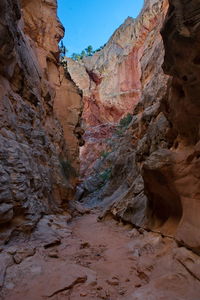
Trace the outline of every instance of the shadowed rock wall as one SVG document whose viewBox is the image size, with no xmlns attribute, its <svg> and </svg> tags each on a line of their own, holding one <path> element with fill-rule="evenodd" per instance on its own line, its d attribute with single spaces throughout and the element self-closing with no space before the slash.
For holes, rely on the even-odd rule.
<svg viewBox="0 0 200 300">
<path fill-rule="evenodd" d="M 200 254 L 199 217 L 200 186 L 199 177 L 200 141 L 199 143 L 200 125 L 199 83 L 200 77 L 199 60 L 199 15 L 200 7 L 198 1 L 169 1 L 169 8 L 164 22 L 162 18 L 166 12 L 168 2 L 162 1 L 162 7 L 156 12 L 160 17 L 156 27 L 148 33 L 145 42 L 142 56 L 140 60 L 141 68 L 141 78 L 142 94 L 139 102 L 135 107 L 132 120 L 125 132 L 120 136 L 113 135 L 106 147 L 107 154 L 97 160 L 94 169 L 93 176 L 88 177 L 82 188 L 85 194 L 85 201 L 90 205 L 102 205 L 103 212 L 102 216 L 110 212 L 117 217 L 134 224 L 172 236 L 181 244 L 185 245 Z M 165 56 L 161 38 L 159 34 L 161 27 L 165 51 Z M 146 1 L 146 5 L 151 4 L 151 1 Z M 105 179 L 102 183 L 102 175 Z M 162 70 L 162 64 L 165 74 Z"/>
<path fill-rule="evenodd" d="M 116 128 L 112 137 L 104 140 L 104 149 L 105 155 L 98 158 L 94 166 L 94 181 L 90 176 L 85 183 L 86 194 L 89 185 L 93 185 L 96 200 L 101 202 L 101 206 L 105 209 L 104 213 L 111 211 L 114 215 L 139 226 L 144 225 L 146 218 L 147 197 L 144 192 L 144 182 L 141 173 L 144 162 L 151 154 L 159 148 L 163 148 L 168 147 L 168 142 L 165 136 L 168 131 L 169 124 L 162 111 L 162 99 L 166 96 L 168 77 L 162 72 L 162 67 L 164 52 L 162 39 L 159 33 L 162 26 L 167 9 L 168 1 L 146 1 L 144 8 L 137 20 L 132 28 L 133 33 L 137 32 L 137 36 L 142 38 L 142 43 L 136 43 L 140 48 L 136 48 L 142 55 L 134 63 L 140 66 L 140 73 L 137 79 L 140 83 L 142 93 L 134 107 L 133 111 L 129 111 L 132 115 L 132 120 L 128 126 Z M 101 178 L 107 171 L 109 175 L 102 186 Z M 153 26 L 145 26 L 146 23 Z M 119 33 L 123 36 L 123 32 Z M 124 106 L 126 105 L 124 98 Z M 135 98 L 133 97 L 133 103 Z"/>
<path fill-rule="evenodd" d="M 78 152 L 78 141 L 73 132 L 78 123 L 81 110 L 81 95 L 70 79 L 65 78 L 63 69 L 58 64 L 59 53 L 58 43 L 63 35 L 63 29 L 56 16 L 57 4 L 55 0 L 43 1 L 39 0 L 33 1 L 24 0 L 20 2 L 16 0 L 2 0 L 0 4 L 0 32 L 1 36 L 0 47 L 0 162 L 0 221 L 3 240 L 7 239 L 13 230 L 20 231 L 27 231 L 31 230 L 42 214 L 59 211 L 67 202 L 71 198 L 75 181 L 72 177 L 72 165 L 77 166 Z M 74 101 L 73 105 L 77 110 L 72 112 L 72 94 Z"/>
<path fill-rule="evenodd" d="M 200 239 L 199 230 L 200 222 L 198 217 L 200 210 L 200 173 L 199 169 L 200 165 L 200 105 L 199 97 L 200 91 L 199 45 L 200 37 L 199 29 L 200 23 L 200 5 L 198 1 L 169 1 L 170 4 L 167 16 L 162 31 L 165 49 L 165 56 L 163 68 L 166 73 L 172 76 L 169 87 L 169 91 L 165 103 L 165 113 L 171 125 L 171 129 L 174 137 L 172 146 L 166 154 L 168 158 L 169 162 L 161 167 L 152 169 L 153 173 L 157 168 L 159 177 L 163 177 L 163 184 L 169 186 L 169 194 L 162 193 L 161 199 L 154 200 L 152 196 L 152 188 L 149 187 L 149 179 L 147 183 L 151 204 L 153 200 L 156 206 L 159 200 L 163 203 L 168 203 L 167 208 L 171 207 L 169 217 L 179 217 L 175 235 L 178 240 L 199 253 L 200 253 Z M 151 170 L 148 177 L 153 175 Z"/>
</svg>

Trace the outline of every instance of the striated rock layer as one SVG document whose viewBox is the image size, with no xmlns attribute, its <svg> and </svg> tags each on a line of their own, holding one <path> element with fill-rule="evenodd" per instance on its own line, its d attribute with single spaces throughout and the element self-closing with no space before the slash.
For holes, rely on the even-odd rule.
<svg viewBox="0 0 200 300">
<path fill-rule="evenodd" d="M 165 9 L 163 5 L 163 1 L 146 1 L 143 10 L 137 20 L 129 17 L 124 22 L 114 33 L 110 39 L 101 51 L 97 52 L 91 57 L 85 57 L 82 63 L 78 63 L 68 58 L 68 68 L 71 75 L 75 82 L 83 90 L 84 100 L 83 120 L 86 122 L 85 127 L 93 126 L 108 122 L 115 123 L 119 121 L 128 112 L 133 111 L 141 96 L 141 92 L 145 83 L 149 81 L 149 77 L 153 72 L 153 65 L 143 72 L 141 62 L 141 57 L 145 55 L 145 51 L 151 51 L 145 46 L 149 43 L 149 48 L 155 39 L 160 40 L 158 32 L 163 20 Z M 144 77 L 141 83 L 141 76 Z"/>
<path fill-rule="evenodd" d="M 198 1 L 175 1 L 170 1 L 168 13 L 162 31 L 165 49 L 165 58 L 163 68 L 166 73 L 172 76 L 168 93 L 165 104 L 165 113 L 171 125 L 174 138 L 171 148 L 165 154 L 166 160 L 159 166 L 155 167 L 155 159 L 150 157 L 151 162 L 154 166 L 147 167 L 148 175 L 145 179 L 148 191 L 150 202 L 156 208 L 158 201 L 161 202 L 163 207 L 167 213 L 166 217 L 175 219 L 177 223 L 175 236 L 177 240 L 191 248 L 200 254 L 200 239 L 199 230 L 200 222 L 198 217 L 200 210 L 200 173 L 199 169 L 200 165 L 200 106 L 199 95 L 200 91 L 199 46 L 200 35 L 199 31 L 200 21 L 200 5 Z M 149 178 L 155 182 L 155 177 L 152 172 L 162 178 L 162 183 L 170 187 L 168 190 L 168 197 L 163 192 L 156 197 L 149 185 L 150 183 Z M 157 188 L 161 190 L 161 185 Z"/>
<path fill-rule="evenodd" d="M 73 133 L 78 124 L 81 111 L 81 98 L 80 93 L 72 81 L 64 75 L 64 70 L 58 64 L 59 51 L 58 43 L 63 35 L 63 28 L 57 18 L 57 5 L 56 0 L 38 0 L 34 1 L 26 0 L 2 0 L 0 4 L 0 31 L 1 35 L 0 48 L 0 149 L 0 211 L 1 239 L 5 240 L 14 231 L 30 231 L 43 214 L 59 211 L 71 196 L 75 180 L 71 176 L 75 171 L 72 166 L 76 167 L 78 156 L 78 141 Z"/>
<path fill-rule="evenodd" d="M 90 174 L 95 161 L 106 148 L 105 143 L 110 136 L 111 128 L 113 128 L 113 133 L 116 129 L 116 124 L 128 113 L 132 113 L 134 109 L 145 93 L 150 98 L 155 96 L 158 89 L 162 90 L 162 79 L 160 68 L 162 61 L 163 54 L 161 38 L 159 31 L 162 25 L 167 6 L 167 1 L 146 1 L 143 9 L 137 20 L 129 17 L 124 22 L 114 33 L 102 50 L 96 53 L 91 57 L 85 57 L 82 63 L 78 63 L 68 58 L 68 67 L 70 74 L 75 82 L 83 92 L 83 100 L 84 106 L 82 118 L 86 132 L 85 139 L 86 143 L 81 152 L 81 172 L 82 176 Z M 102 136 L 101 131 L 103 131 L 104 140 L 101 138 L 98 143 L 98 136 Z M 149 88 L 148 85 L 153 79 L 154 83 Z M 108 132 L 107 137 L 105 134 L 106 128 Z"/>
<path fill-rule="evenodd" d="M 142 88 L 142 92 L 139 102 L 135 107 L 132 120 L 127 129 L 118 138 L 115 133 L 105 146 L 106 155 L 97 160 L 94 169 L 94 175 L 88 178 L 82 186 L 82 192 L 85 196 L 89 193 L 85 200 L 96 199 L 92 204 L 99 202 L 104 209 L 104 214 L 110 212 L 116 216 L 121 218 L 138 226 L 143 226 L 172 236 L 179 242 L 199 253 L 199 220 L 198 216 L 199 210 L 199 124 L 199 60 L 198 48 L 199 38 L 199 4 L 193 1 L 188 2 L 170 1 L 170 5 L 162 31 L 165 49 L 165 57 L 163 65 L 163 45 L 159 34 L 167 7 L 167 1 L 146 1 L 145 8 L 152 8 L 157 9 L 157 24 L 146 36 L 140 61 L 141 73 L 140 84 Z M 165 72 L 173 78 L 165 76 L 161 68 L 162 64 Z"/>
<path fill-rule="evenodd" d="M 96 147 L 93 152 L 104 150 L 100 158 L 94 162 L 93 174 L 77 189 L 77 198 L 92 207 L 103 207 L 100 219 L 111 213 L 119 222 L 108 217 L 104 223 L 99 221 L 96 214 L 87 214 L 90 210 L 79 203 L 74 203 L 74 215 L 79 216 L 69 223 L 70 215 L 53 215 L 70 196 L 72 165 L 76 165 L 77 142 L 72 132 L 81 140 L 80 116 L 81 110 L 80 93 L 71 80 L 69 74 L 57 65 L 58 50 L 51 36 L 59 40 L 62 30 L 51 16 L 56 16 L 56 6 L 54 1 L 21 1 L 23 18 L 17 1 L 2 0 L 0 6 L 0 29 L 3 42 L 0 48 L 1 135 L 0 202 L 0 222 L 4 240 L 8 242 L 9 233 L 15 228 L 15 239 L 0 247 L 0 287 L 2 299 L 67 299 L 84 299 L 159 300 L 199 300 L 200 287 L 199 228 L 199 164 L 200 158 L 199 119 L 199 15 L 200 7 L 197 1 L 169 1 L 169 8 L 166 0 L 147 0 L 142 14 L 135 24 L 139 23 L 145 13 L 156 16 L 156 22 L 152 30 L 146 32 L 139 62 L 141 74 L 139 79 L 142 90 L 137 105 L 133 94 L 134 109 L 131 119 L 124 119 L 119 126 L 109 125 L 110 131 L 104 121 L 86 133 Z M 37 221 L 35 232 L 24 239 L 19 238 L 16 233 L 20 230 L 30 231 Z M 89 70 L 89 76 L 99 87 L 104 80 Z M 159 32 L 167 12 L 162 32 L 165 50 L 165 59 L 162 40 Z M 120 226 L 121 219 L 134 225 Z M 127 74 L 121 71 L 122 79 L 129 80 Z M 87 74 L 82 65 L 83 83 Z M 54 111 L 60 121 L 55 118 Z"/>
<path fill-rule="evenodd" d="M 147 204 L 147 198 L 144 192 L 144 182 L 141 173 L 143 163 L 147 157 L 159 147 L 165 147 L 167 143 L 165 136 L 169 126 L 168 122 L 162 111 L 162 100 L 166 93 L 168 77 L 162 72 L 162 67 L 164 52 L 162 40 L 159 33 L 162 26 L 167 9 L 168 1 L 146 1 L 143 10 L 131 29 L 129 35 L 135 34 L 136 38 L 132 46 L 132 51 L 138 51 L 141 58 L 133 61 L 140 69 L 137 79 L 140 83 L 141 91 L 141 95 L 136 104 L 134 96 L 132 99 L 134 109 L 125 111 L 133 114 L 131 123 L 127 126 L 118 127 L 114 132 L 113 137 L 104 141 L 104 156 L 99 158 L 94 165 L 94 171 L 95 183 L 93 189 L 99 199 L 106 198 L 103 202 L 101 201 L 103 207 L 120 217 L 135 224 L 140 225 L 144 223 L 145 211 Z M 88 193 L 88 185 L 94 184 L 94 180 L 89 177 L 84 184 L 85 188 L 85 194 Z M 101 180 L 102 176 L 106 178 L 104 187 L 99 190 L 102 184 Z M 123 41 L 123 31 L 119 33 Z M 126 106 L 126 102 L 124 98 L 124 107 Z M 110 176 L 103 176 L 108 173 Z M 146 22 L 149 26 L 145 26 Z M 117 35 L 117 30 L 114 35 Z M 136 47 L 139 43 L 139 48 Z M 92 192 L 90 187 L 89 192 Z"/>
</svg>

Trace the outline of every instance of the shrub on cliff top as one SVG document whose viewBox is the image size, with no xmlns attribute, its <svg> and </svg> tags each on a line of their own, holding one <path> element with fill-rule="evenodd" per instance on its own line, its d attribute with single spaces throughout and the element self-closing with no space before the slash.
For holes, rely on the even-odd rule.
<svg viewBox="0 0 200 300">
<path fill-rule="evenodd" d="M 104 45 L 95 50 L 92 49 L 94 48 L 90 45 L 86 48 L 80 53 L 73 53 L 71 56 L 72 59 L 78 61 L 82 60 L 84 57 L 91 56 L 97 52 L 101 51 L 105 46 L 107 44 L 104 44 Z"/>
<path fill-rule="evenodd" d="M 68 51 L 63 42 L 64 41 L 61 41 L 59 46 L 60 58 L 61 63 L 64 59 L 66 55 L 66 54 Z"/>
</svg>

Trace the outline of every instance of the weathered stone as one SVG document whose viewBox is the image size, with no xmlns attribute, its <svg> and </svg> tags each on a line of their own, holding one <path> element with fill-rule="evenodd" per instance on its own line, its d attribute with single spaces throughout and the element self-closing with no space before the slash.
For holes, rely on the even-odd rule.
<svg viewBox="0 0 200 300">
<path fill-rule="evenodd" d="M 2 203 L 4 204 L 0 204 L 0 224 L 5 223 L 6 223 L 12 220 L 14 212 L 13 214 L 13 205 L 11 204 Z"/>
<path fill-rule="evenodd" d="M 186 245 L 199 253 L 200 249 L 199 222 L 199 155 L 200 151 L 199 140 L 199 113 L 200 109 L 199 104 L 199 58 L 198 54 L 199 44 L 199 4 L 194 1 L 170 1 L 168 13 L 164 22 L 164 18 L 168 7 L 167 1 L 146 1 L 143 11 L 137 20 L 128 19 L 114 34 L 102 51 L 96 54 L 91 58 L 86 58 L 84 63 L 88 72 L 84 75 L 85 81 L 80 81 L 78 76 L 74 76 L 79 85 L 83 85 L 83 93 L 85 93 L 85 115 L 89 125 L 96 125 L 108 121 L 116 121 L 119 115 L 113 111 L 111 119 L 103 112 L 102 104 L 106 106 L 109 98 L 111 103 L 120 111 L 119 95 L 123 86 L 125 92 L 135 85 L 126 76 L 133 78 L 140 88 L 140 93 L 137 97 L 131 96 L 133 114 L 133 118 L 128 127 L 118 132 L 114 130 L 103 140 L 100 134 L 104 126 L 96 126 L 96 136 L 88 133 L 95 130 L 88 127 L 86 134 L 86 146 L 82 153 L 82 157 L 92 161 L 91 167 L 95 166 L 92 173 L 85 182 L 85 187 L 93 196 L 84 195 L 86 201 L 93 205 L 98 203 L 104 209 L 101 217 L 110 212 L 114 215 L 139 226 L 145 226 L 151 229 L 160 231 L 165 234 L 172 235 L 182 244 Z M 131 112 L 128 99 L 123 95 L 123 109 Z M 98 184 L 101 173 L 106 179 L 101 186 L 96 184 L 97 189 L 92 188 L 93 182 Z M 164 65 L 163 61 L 164 51 L 161 37 L 159 34 L 163 24 L 162 33 L 165 50 Z M 78 67 L 71 65 L 72 78 Z M 91 82 L 90 91 L 86 88 L 88 80 L 88 75 Z M 87 175 L 86 168 L 84 159 L 83 175 Z M 137 33 L 131 40 L 130 36 L 131 32 Z M 162 70 L 162 63 L 165 72 L 173 78 L 169 78 Z M 137 52 L 137 56 L 132 55 L 129 62 L 128 56 Z M 95 104 L 97 109 L 91 109 Z M 120 75 L 119 81 L 115 80 Z M 132 65 L 132 71 L 128 68 Z M 100 115 L 101 120 L 96 118 Z M 128 46 L 124 47 L 128 41 Z"/>
<path fill-rule="evenodd" d="M 45 1 L 37 0 L 33 2 L 24 0 L 20 1 L 2 0 L 0 6 L 0 32 L 1 36 L 0 47 L 0 142 L 0 158 L 1 162 L 0 171 L 0 223 L 10 222 L 14 231 L 16 225 L 18 230 L 24 230 L 28 221 L 34 229 L 34 224 L 41 218 L 40 214 L 59 211 L 65 202 L 72 198 L 74 186 L 76 182 L 74 169 L 78 168 L 79 142 L 74 132 L 75 128 L 80 127 L 79 120 L 81 112 L 81 95 L 72 80 L 66 77 L 63 69 L 58 60 L 59 56 L 58 43 L 63 35 L 63 28 L 57 18 L 57 0 Z M 62 171 L 65 163 L 71 164 L 71 168 L 67 175 Z M 15 220 L 20 219 L 22 223 L 18 224 Z M 81 131 L 79 130 L 78 138 L 81 138 Z"/>
<path fill-rule="evenodd" d="M 13 261 L 12 262 L 12 258 L 9 254 L 3 253 L 1 253 L 0 256 L 0 290 L 3 286 L 6 274 L 6 271 L 8 267 L 12 265 Z"/>
<path fill-rule="evenodd" d="M 26 248 L 17 249 L 16 253 L 14 254 L 13 259 L 16 264 L 19 264 L 26 258 L 34 255 L 36 251 L 35 248 L 28 247 Z"/>
<path fill-rule="evenodd" d="M 141 98 L 142 92 L 146 87 L 145 98 L 152 96 L 151 105 L 155 96 L 153 85 L 156 89 L 163 90 L 158 86 L 161 82 L 163 86 L 166 82 L 161 67 L 163 55 L 163 48 L 159 32 L 163 21 L 167 6 L 166 1 L 147 1 L 139 17 L 135 19 L 128 17 L 122 25 L 117 29 L 101 51 L 95 53 L 93 56 L 84 58 L 81 63 L 68 59 L 67 62 L 69 73 L 79 87 L 83 92 L 83 124 L 86 130 L 84 137 L 86 143 L 81 151 L 81 175 L 85 177 L 89 175 L 96 159 L 99 158 L 102 152 L 107 152 L 107 141 L 113 133 L 122 130 L 113 126 L 128 113 L 132 113 L 137 104 Z M 147 109 L 152 110 L 149 102 Z M 156 103 L 157 106 L 155 110 L 157 114 L 158 107 L 158 103 Z M 153 84 L 149 86 L 150 81 L 153 80 Z M 145 118 L 145 112 L 142 117 Z M 151 149 L 153 152 L 153 144 Z"/>
</svg>

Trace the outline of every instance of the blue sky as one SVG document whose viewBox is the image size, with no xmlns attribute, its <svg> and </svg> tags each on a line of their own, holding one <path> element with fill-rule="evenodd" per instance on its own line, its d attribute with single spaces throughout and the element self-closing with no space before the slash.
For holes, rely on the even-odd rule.
<svg viewBox="0 0 200 300">
<path fill-rule="evenodd" d="M 95 50 L 106 43 L 112 34 L 123 22 L 128 16 L 135 17 L 139 14 L 144 2 L 143 0 L 73 0 L 58 0 L 58 15 L 66 30 L 64 40 L 65 47 L 69 50 L 68 55 L 69 56 L 74 52 L 79 53 L 89 45 L 92 45 Z"/>
</svg>

